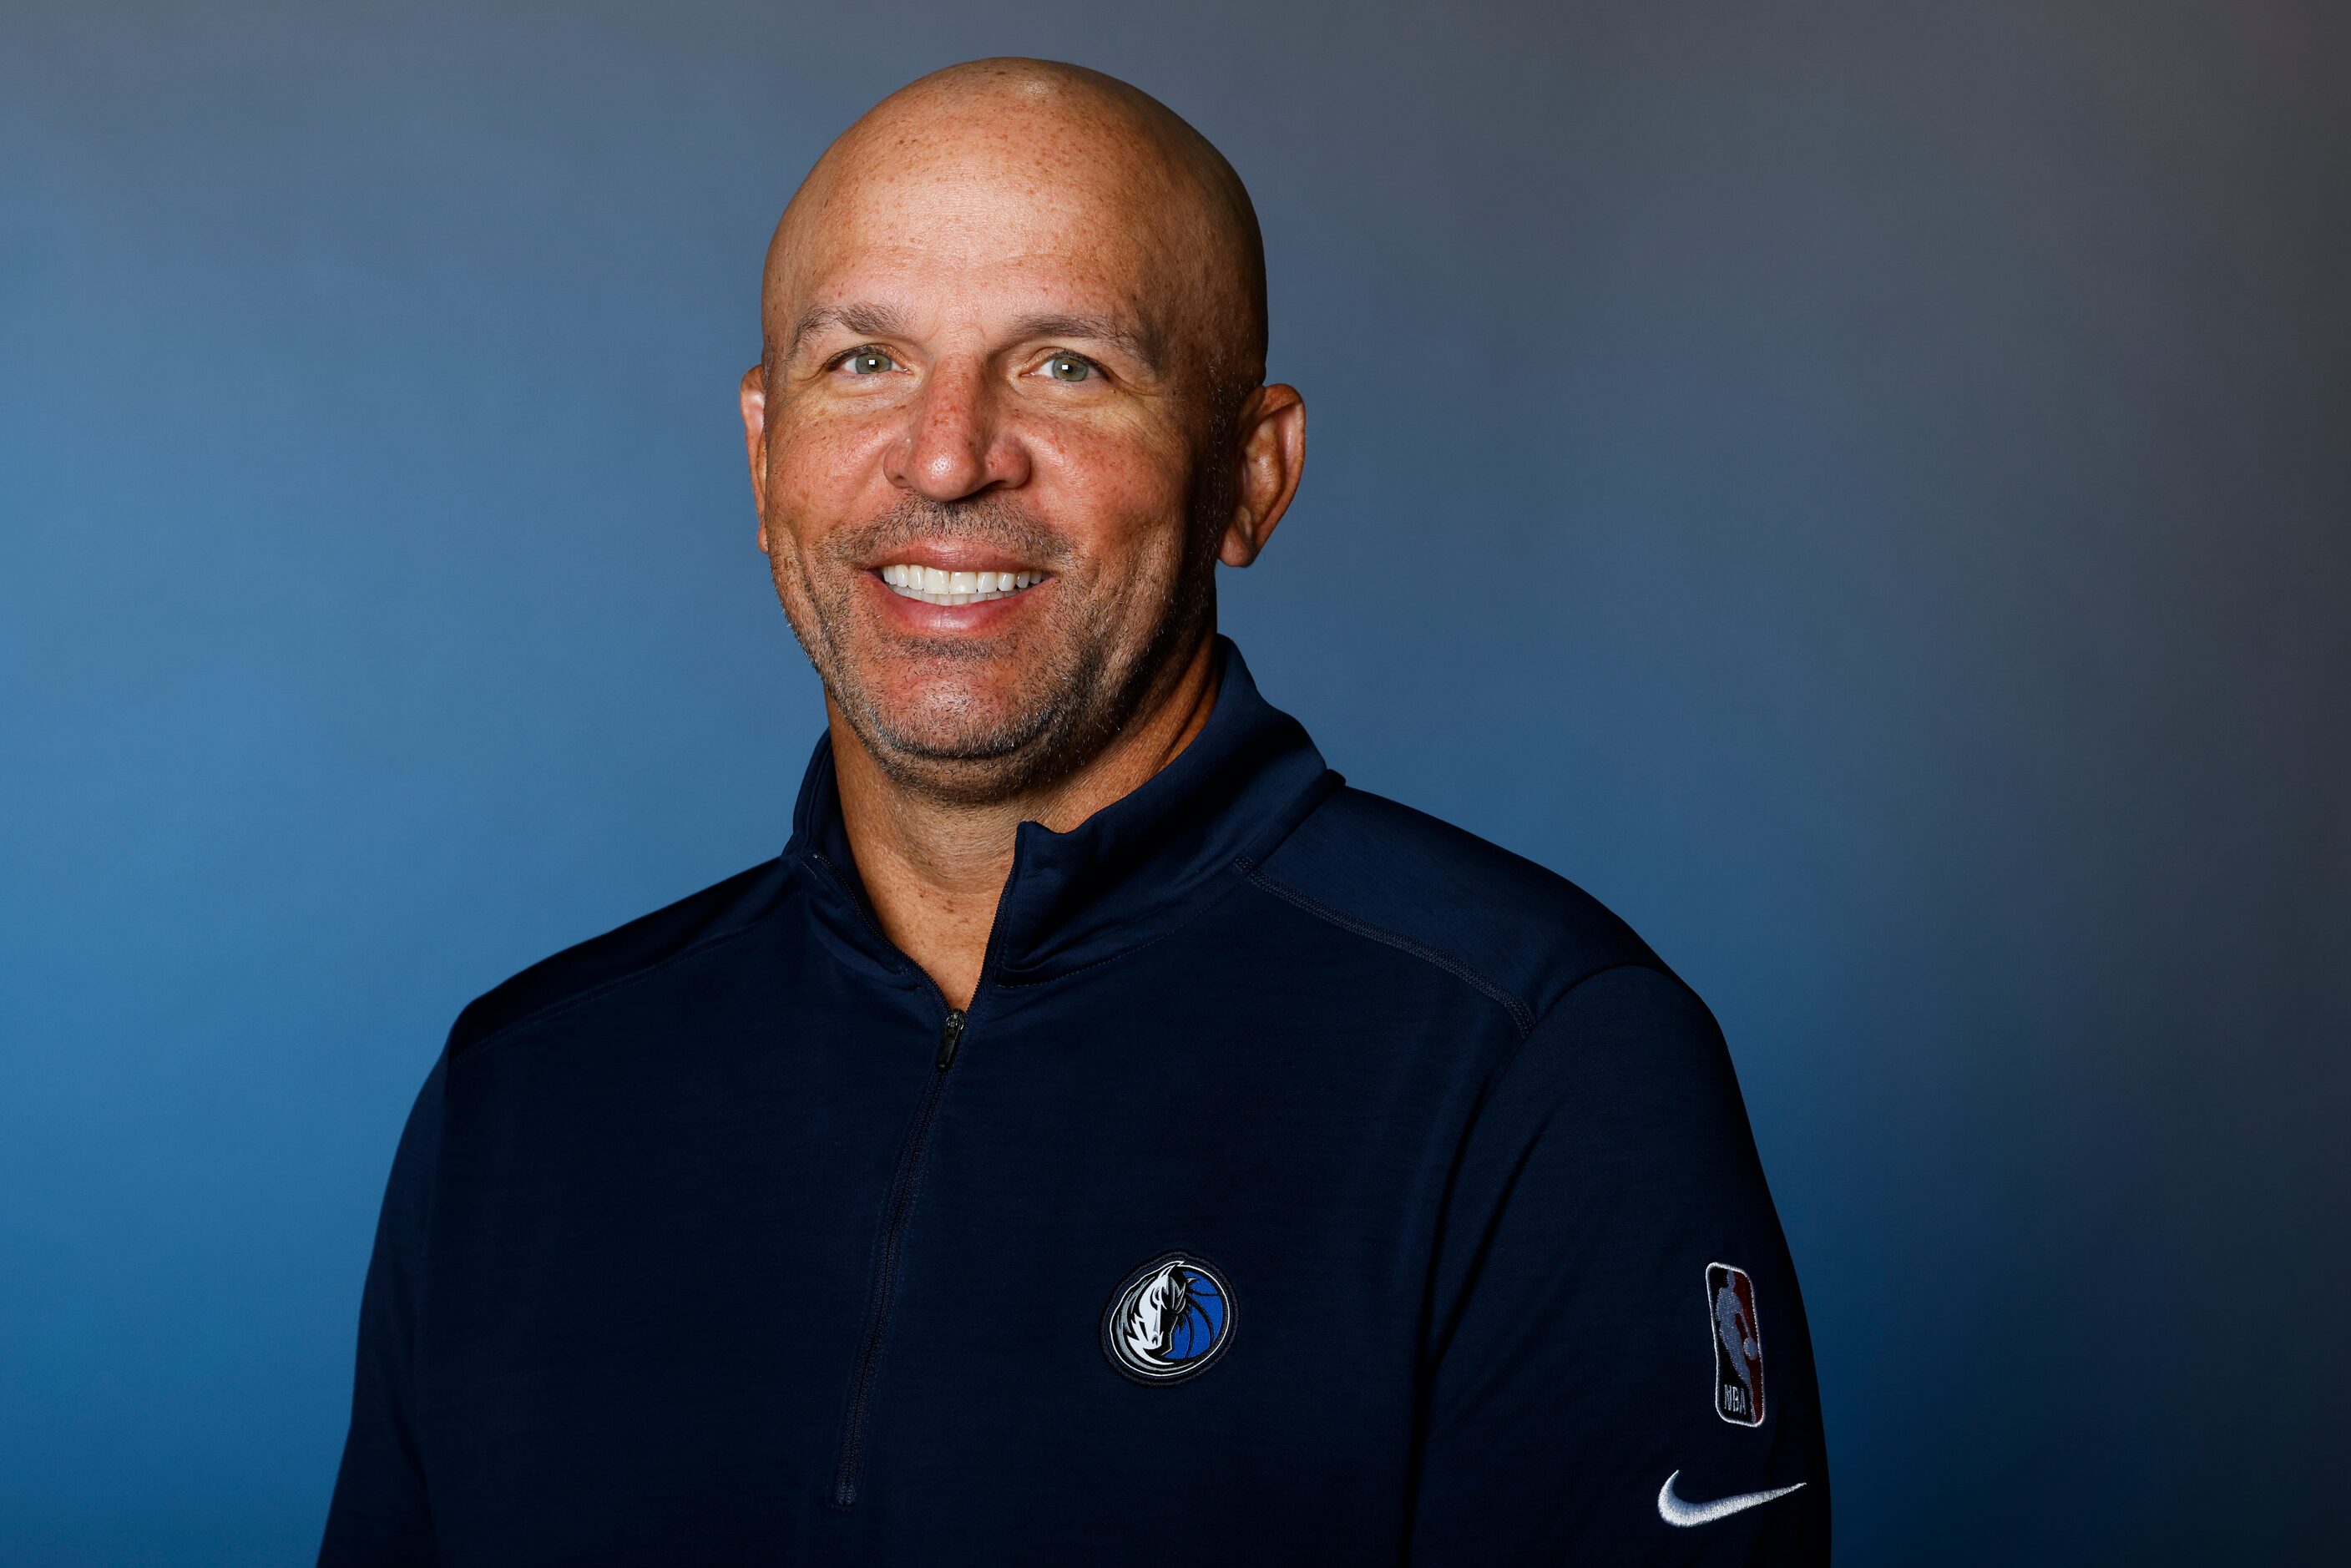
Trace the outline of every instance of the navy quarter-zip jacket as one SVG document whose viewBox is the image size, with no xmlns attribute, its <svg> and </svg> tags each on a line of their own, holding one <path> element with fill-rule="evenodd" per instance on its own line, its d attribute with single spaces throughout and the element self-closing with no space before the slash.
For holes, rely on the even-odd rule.
<svg viewBox="0 0 2351 1568">
<path fill-rule="evenodd" d="M 418 1097 L 396 1154 L 362 1301 L 353 1415 L 319 1560 L 326 1564 L 1822 1563 L 1828 1556 L 1828 1480 L 1806 1320 L 1722 1039 L 1708 1009 L 1625 925 L 1565 880 L 1469 835 L 1343 783 L 1220 639 L 1220 690 L 1205 728 L 1163 772 L 1067 834 L 1024 823 L 967 1014 L 876 932 L 843 833 L 829 745 L 817 746 L 782 856 L 525 970 L 465 1008 Z"/>
</svg>

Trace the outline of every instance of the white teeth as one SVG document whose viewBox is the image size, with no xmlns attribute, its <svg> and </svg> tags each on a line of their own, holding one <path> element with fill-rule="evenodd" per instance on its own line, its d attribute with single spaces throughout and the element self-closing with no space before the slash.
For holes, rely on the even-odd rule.
<svg viewBox="0 0 2351 1568">
<path fill-rule="evenodd" d="M 957 605 L 1006 597 L 1040 582 L 1047 574 L 1040 572 L 952 571 L 912 563 L 891 563 L 880 569 L 878 574 L 893 591 L 923 601 L 945 605 Z"/>
</svg>

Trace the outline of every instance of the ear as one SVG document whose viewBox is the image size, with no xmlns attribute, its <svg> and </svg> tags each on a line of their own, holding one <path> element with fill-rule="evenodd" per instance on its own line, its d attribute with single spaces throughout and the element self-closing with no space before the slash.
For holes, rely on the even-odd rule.
<svg viewBox="0 0 2351 1568">
<path fill-rule="evenodd" d="M 758 548 L 764 554 L 770 549 L 764 512 L 767 480 L 764 447 L 765 423 L 765 391 L 763 364 L 755 364 L 743 375 L 739 386 L 739 397 L 756 514 L 758 518 L 757 538 Z"/>
<path fill-rule="evenodd" d="M 1237 423 L 1238 480 L 1234 510 L 1219 543 L 1218 559 L 1228 567 L 1244 568 L 1254 562 L 1294 497 L 1301 477 L 1305 445 L 1305 412 L 1302 396 L 1290 385 L 1278 383 L 1258 386 L 1244 402 Z"/>
</svg>

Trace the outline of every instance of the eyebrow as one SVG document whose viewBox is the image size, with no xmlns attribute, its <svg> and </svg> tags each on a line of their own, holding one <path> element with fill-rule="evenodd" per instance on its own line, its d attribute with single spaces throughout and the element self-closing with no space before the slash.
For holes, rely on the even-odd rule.
<svg viewBox="0 0 2351 1568">
<path fill-rule="evenodd" d="M 863 302 L 837 306 L 814 307 L 804 314 L 796 324 L 784 358 L 795 356 L 802 341 L 812 332 L 830 328 L 841 328 L 854 334 L 878 336 L 902 336 L 905 333 L 904 317 L 887 306 Z"/>
<path fill-rule="evenodd" d="M 1013 324 L 1012 335 L 1019 340 L 1044 338 L 1083 339 L 1104 342 L 1123 350 L 1155 375 L 1163 369 L 1162 357 L 1155 334 L 1128 325 L 1115 318 L 1104 315 L 1050 313 L 1024 317 Z"/>
<path fill-rule="evenodd" d="M 1155 334 L 1132 327 L 1113 317 L 1100 314 L 1045 313 L 1020 318 L 1012 324 L 1010 336 L 1019 340 L 1049 338 L 1097 340 L 1123 349 L 1155 375 L 1163 370 L 1163 358 Z M 784 357 L 792 358 L 809 335 L 830 328 L 875 337 L 904 336 L 906 331 L 905 318 L 893 308 L 874 303 L 860 302 L 836 306 L 821 306 L 810 308 L 797 321 Z"/>
</svg>

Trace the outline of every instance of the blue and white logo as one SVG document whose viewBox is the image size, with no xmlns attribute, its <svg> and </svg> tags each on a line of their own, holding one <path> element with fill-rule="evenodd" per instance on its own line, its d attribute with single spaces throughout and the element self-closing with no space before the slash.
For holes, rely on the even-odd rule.
<svg viewBox="0 0 2351 1568">
<path fill-rule="evenodd" d="M 1131 1273 L 1113 1296 L 1102 1320 L 1102 1338 L 1104 1353 L 1119 1371 L 1139 1381 L 1156 1384 L 1176 1381 L 1197 1375 L 1222 1354 L 1230 1342 L 1235 1318 L 1230 1291 L 1219 1271 L 1196 1256 L 1179 1251 L 1162 1255 Z"/>
</svg>

